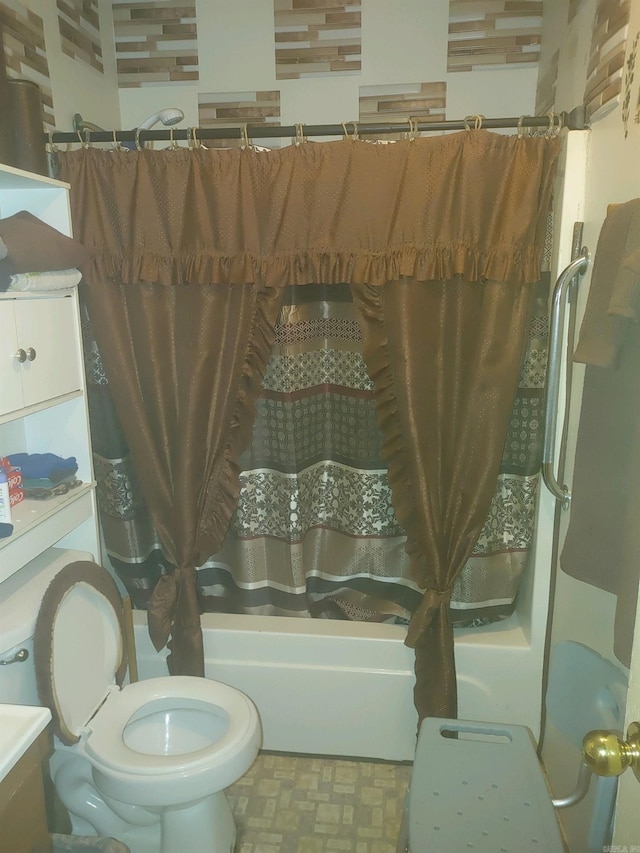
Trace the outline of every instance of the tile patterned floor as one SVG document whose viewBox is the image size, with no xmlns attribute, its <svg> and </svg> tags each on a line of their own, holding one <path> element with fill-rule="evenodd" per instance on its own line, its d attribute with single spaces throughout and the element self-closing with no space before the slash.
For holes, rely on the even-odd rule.
<svg viewBox="0 0 640 853">
<path fill-rule="evenodd" d="M 236 853 L 395 853 L 405 793 L 411 771 L 410 765 L 262 753 L 247 774 L 226 791 L 236 822 L 238 833 Z"/>
</svg>

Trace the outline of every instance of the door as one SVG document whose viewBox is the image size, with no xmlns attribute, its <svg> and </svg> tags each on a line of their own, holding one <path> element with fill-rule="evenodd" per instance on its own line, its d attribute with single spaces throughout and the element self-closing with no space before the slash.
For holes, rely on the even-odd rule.
<svg viewBox="0 0 640 853">
<path fill-rule="evenodd" d="M 640 795 L 640 782 L 629 768 L 620 778 L 618 797 L 616 805 L 613 842 L 621 850 L 626 846 L 631 850 L 635 847 L 640 851 L 640 810 L 638 806 Z M 632 721 L 640 721 L 640 598 L 636 614 L 636 624 L 633 650 L 629 675 L 629 687 L 627 697 L 627 705 L 624 732 Z"/>
</svg>

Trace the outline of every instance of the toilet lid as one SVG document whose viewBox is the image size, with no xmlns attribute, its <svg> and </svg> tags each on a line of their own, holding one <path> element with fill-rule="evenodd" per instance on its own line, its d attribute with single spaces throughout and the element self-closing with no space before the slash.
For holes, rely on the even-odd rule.
<svg viewBox="0 0 640 853">
<path fill-rule="evenodd" d="M 38 615 L 34 636 L 34 653 L 38 690 L 41 702 L 51 708 L 55 732 L 65 744 L 78 742 L 82 730 L 104 701 L 113 685 L 122 683 L 127 665 L 123 639 L 124 619 L 121 598 L 114 581 L 105 569 L 90 561 L 78 561 L 65 566 L 54 578 L 45 592 Z"/>
</svg>

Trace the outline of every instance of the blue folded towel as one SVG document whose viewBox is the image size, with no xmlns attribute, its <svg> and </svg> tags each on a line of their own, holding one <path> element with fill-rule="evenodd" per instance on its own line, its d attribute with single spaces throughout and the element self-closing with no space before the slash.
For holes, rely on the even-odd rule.
<svg viewBox="0 0 640 853">
<path fill-rule="evenodd" d="M 79 470 L 75 456 L 66 459 L 51 453 L 34 454 L 18 453 L 7 456 L 11 465 L 20 468 L 24 479 L 48 479 L 54 482 L 58 482 Z"/>
</svg>

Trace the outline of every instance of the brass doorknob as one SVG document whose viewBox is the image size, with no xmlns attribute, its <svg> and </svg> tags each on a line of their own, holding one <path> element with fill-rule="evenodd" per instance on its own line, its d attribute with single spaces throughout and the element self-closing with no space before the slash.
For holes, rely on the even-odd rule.
<svg viewBox="0 0 640 853">
<path fill-rule="evenodd" d="M 596 730 L 587 734 L 583 740 L 583 757 L 587 766 L 595 775 L 608 777 L 620 775 L 627 767 L 631 766 L 637 778 L 640 782 L 640 723 L 632 722 L 627 729 L 627 741 L 621 740 L 614 732 L 603 730 Z"/>
</svg>

